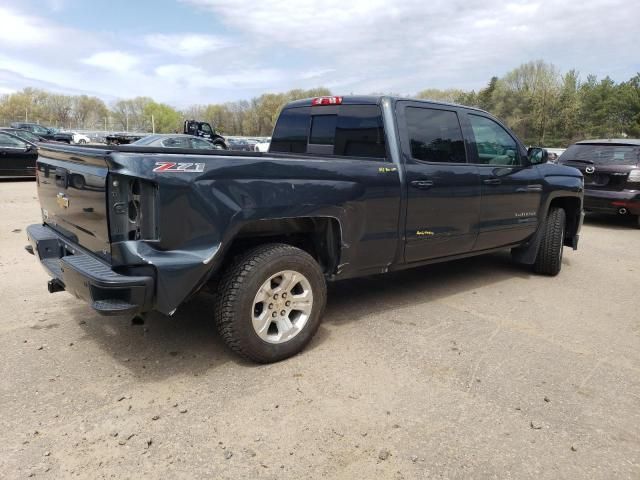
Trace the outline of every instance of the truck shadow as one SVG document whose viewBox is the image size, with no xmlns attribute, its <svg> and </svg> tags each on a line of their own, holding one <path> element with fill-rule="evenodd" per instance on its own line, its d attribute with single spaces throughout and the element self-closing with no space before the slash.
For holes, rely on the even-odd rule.
<svg viewBox="0 0 640 480">
<path fill-rule="evenodd" d="M 634 230 L 636 227 L 636 218 L 630 215 L 606 215 L 591 213 L 586 215 L 584 222 L 586 225 L 597 228 L 613 230 Z"/>
<path fill-rule="evenodd" d="M 80 323 L 85 335 L 83 340 L 96 342 L 99 346 L 141 381 L 156 381 L 177 375 L 202 375 L 229 362 L 253 368 L 261 368 L 239 358 L 228 350 L 218 335 L 213 322 L 213 296 L 204 292 L 182 307 L 172 318 L 151 313 L 143 325 L 132 325 L 131 319 L 120 317 L 101 317 L 89 312 L 88 308 L 71 309 L 71 316 Z M 357 321 L 371 314 L 412 304 L 435 301 L 456 294 L 467 292 L 471 294 L 480 287 L 516 278 L 527 278 L 531 275 L 527 269 L 513 264 L 506 252 L 386 274 L 338 282 L 330 285 L 327 308 L 323 322 L 327 325 L 339 325 Z M 328 330 L 322 326 L 308 349 L 312 349 L 330 339 Z"/>
</svg>

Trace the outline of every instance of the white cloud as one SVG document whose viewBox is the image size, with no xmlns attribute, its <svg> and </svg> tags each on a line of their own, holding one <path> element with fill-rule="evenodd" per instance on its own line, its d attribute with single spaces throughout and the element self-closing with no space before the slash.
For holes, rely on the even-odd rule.
<svg viewBox="0 0 640 480">
<path fill-rule="evenodd" d="M 0 7 L 0 41 L 3 45 L 20 46 L 41 46 L 45 45 L 53 39 L 58 32 L 44 21 L 36 17 L 24 15 L 5 7 Z"/>
<path fill-rule="evenodd" d="M 160 50 L 167 53 L 184 57 L 196 57 L 200 55 L 222 49 L 229 45 L 227 40 L 218 36 L 203 34 L 186 33 L 184 34 L 151 34 L 144 37 L 146 44 L 152 48 Z"/>
<path fill-rule="evenodd" d="M 124 73 L 129 71 L 139 63 L 139 59 L 134 55 L 121 51 L 102 51 L 94 54 L 82 60 L 83 63 L 107 70 Z"/>
</svg>

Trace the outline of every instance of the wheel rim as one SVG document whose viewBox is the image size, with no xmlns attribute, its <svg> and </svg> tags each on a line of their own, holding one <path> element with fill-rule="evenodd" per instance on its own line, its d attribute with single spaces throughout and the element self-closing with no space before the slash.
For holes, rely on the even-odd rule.
<svg viewBox="0 0 640 480">
<path fill-rule="evenodd" d="M 274 344 L 284 343 L 292 339 L 303 330 L 311 315 L 313 304 L 313 294 L 310 283 L 306 277 L 300 273 L 292 270 L 286 270 L 277 273 L 269 278 L 259 289 L 254 299 L 252 311 L 252 324 L 257 335 L 266 342 Z"/>
</svg>

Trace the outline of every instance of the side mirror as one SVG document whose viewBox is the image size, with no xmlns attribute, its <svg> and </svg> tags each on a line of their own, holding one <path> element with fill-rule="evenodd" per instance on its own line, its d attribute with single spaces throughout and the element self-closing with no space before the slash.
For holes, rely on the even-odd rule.
<svg viewBox="0 0 640 480">
<path fill-rule="evenodd" d="M 548 160 L 548 154 L 547 150 L 542 148 L 536 147 L 532 147 L 528 149 L 527 155 L 529 163 L 532 165 L 536 165 L 546 163 Z"/>
</svg>

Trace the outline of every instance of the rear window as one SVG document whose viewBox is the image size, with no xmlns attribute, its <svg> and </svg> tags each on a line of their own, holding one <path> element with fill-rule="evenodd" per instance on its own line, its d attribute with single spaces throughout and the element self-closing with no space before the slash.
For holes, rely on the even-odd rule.
<svg viewBox="0 0 640 480">
<path fill-rule="evenodd" d="M 283 110 L 278 119 L 273 135 L 272 141 L 270 147 L 270 151 L 275 152 L 306 153 L 308 132 L 309 128 L 309 118 L 311 107 L 305 107 L 301 108 L 294 108 Z"/>
<path fill-rule="evenodd" d="M 569 147 L 559 158 L 558 162 L 568 162 L 591 163 L 598 165 L 636 165 L 640 163 L 640 146 L 626 145 L 612 145 L 608 144 L 604 145 L 592 144 L 577 144 Z"/>
<path fill-rule="evenodd" d="M 319 145 L 333 145 L 335 141 L 335 135 L 338 116 L 336 115 L 317 115 L 312 117 L 312 122 L 309 143 Z"/>
<path fill-rule="evenodd" d="M 386 158 L 386 148 L 384 131 L 380 108 L 376 105 L 344 105 L 337 107 L 309 107 L 285 109 L 280 116 L 274 132 L 270 148 L 270 152 L 282 152 L 328 154 L 343 156 L 375 158 Z"/>
<path fill-rule="evenodd" d="M 451 111 L 417 107 L 407 107 L 405 112 L 408 135 L 412 158 L 429 162 L 454 163 L 466 163 L 466 155 L 463 137 L 457 114 Z"/>
</svg>

